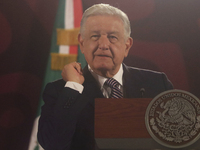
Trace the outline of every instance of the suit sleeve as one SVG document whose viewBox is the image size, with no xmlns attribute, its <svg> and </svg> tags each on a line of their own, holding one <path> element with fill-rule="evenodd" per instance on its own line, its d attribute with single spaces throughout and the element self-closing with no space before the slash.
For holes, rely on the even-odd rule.
<svg viewBox="0 0 200 150">
<path fill-rule="evenodd" d="M 55 86 L 53 83 L 49 83 L 46 87 L 43 94 L 43 99 L 45 103 L 42 107 L 41 116 L 39 121 L 38 132 L 38 140 L 42 147 L 47 150 L 65 149 L 66 150 L 70 149 L 70 145 L 75 131 L 78 114 L 80 111 L 78 110 L 74 111 L 76 107 L 77 108 L 81 109 L 81 107 L 77 107 L 79 99 L 81 95 L 79 92 L 74 90 L 67 87 L 63 87 L 63 89 L 59 91 Z"/>
</svg>

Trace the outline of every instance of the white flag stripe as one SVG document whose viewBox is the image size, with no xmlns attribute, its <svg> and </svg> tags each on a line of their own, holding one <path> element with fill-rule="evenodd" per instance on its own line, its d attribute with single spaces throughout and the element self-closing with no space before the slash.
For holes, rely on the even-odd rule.
<svg viewBox="0 0 200 150">
<path fill-rule="evenodd" d="M 59 48 L 59 53 L 64 54 L 69 54 L 69 46 L 67 45 L 60 45 Z"/>
<path fill-rule="evenodd" d="M 65 14 L 63 20 L 64 18 L 64 24 L 65 22 L 64 28 L 67 29 L 73 29 L 74 27 L 74 5 L 73 0 L 67 0 L 65 4 Z M 59 53 L 65 54 L 69 54 L 69 48 L 70 50 L 69 46 L 65 45 L 60 45 L 59 48 Z"/>
<path fill-rule="evenodd" d="M 64 17 L 65 21 L 64 19 L 65 25 L 65 29 L 73 29 L 74 27 L 74 5 L 73 0 L 68 0 L 66 1 L 65 10 L 65 19 Z"/>
</svg>

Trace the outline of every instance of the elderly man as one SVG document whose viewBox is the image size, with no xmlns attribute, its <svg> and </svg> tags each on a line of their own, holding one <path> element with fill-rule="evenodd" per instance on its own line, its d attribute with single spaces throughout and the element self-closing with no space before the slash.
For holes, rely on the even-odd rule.
<svg viewBox="0 0 200 150">
<path fill-rule="evenodd" d="M 158 94 L 166 90 L 173 89 L 172 85 L 165 75 L 166 74 L 141 69 L 129 67 L 122 63 L 124 58 L 128 55 L 129 49 L 131 48 L 133 41 L 130 35 L 131 32 L 129 19 L 125 13 L 116 8 L 106 4 L 97 4 L 89 8 L 84 12 L 81 24 L 81 29 L 78 38 L 81 50 L 85 57 L 88 64 L 82 72 L 80 64 L 76 62 L 66 65 L 62 72 L 63 79 L 47 84 L 43 97 L 45 103 L 43 107 L 39 123 L 38 140 L 45 150 L 91 150 L 95 149 L 94 130 L 94 102 L 95 98 L 123 98 L 138 98 L 142 96 L 152 98 Z M 141 93 L 141 89 L 145 89 L 145 93 Z"/>
</svg>

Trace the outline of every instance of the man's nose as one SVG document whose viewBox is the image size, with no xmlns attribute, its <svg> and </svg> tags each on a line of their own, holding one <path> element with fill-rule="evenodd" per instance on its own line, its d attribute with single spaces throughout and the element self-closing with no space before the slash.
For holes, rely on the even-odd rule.
<svg viewBox="0 0 200 150">
<path fill-rule="evenodd" d="M 105 35 L 104 35 L 100 37 L 99 40 L 99 48 L 103 50 L 108 50 L 109 48 L 110 41 L 109 40 L 107 36 Z"/>
</svg>

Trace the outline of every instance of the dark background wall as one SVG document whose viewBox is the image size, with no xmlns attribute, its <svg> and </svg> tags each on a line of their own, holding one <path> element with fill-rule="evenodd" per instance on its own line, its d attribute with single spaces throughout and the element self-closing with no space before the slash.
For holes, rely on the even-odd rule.
<svg viewBox="0 0 200 150">
<path fill-rule="evenodd" d="M 58 0 L 0 0 L 0 149 L 5 150 L 26 150 L 28 147 L 29 139 L 31 132 L 33 121 L 35 117 L 40 94 L 48 56 L 50 48 L 51 36 L 58 4 Z M 189 91 L 198 97 L 200 97 L 200 35 L 200 0 L 108 0 L 83 0 L 83 10 L 95 3 L 109 3 L 121 9 L 127 13 L 131 21 L 132 35 L 134 42 L 129 55 L 125 60 L 126 64 L 137 67 L 165 72 L 169 78 L 173 83 L 175 88 Z"/>
</svg>

